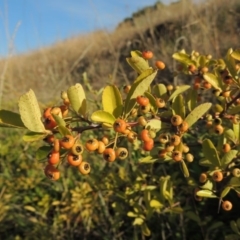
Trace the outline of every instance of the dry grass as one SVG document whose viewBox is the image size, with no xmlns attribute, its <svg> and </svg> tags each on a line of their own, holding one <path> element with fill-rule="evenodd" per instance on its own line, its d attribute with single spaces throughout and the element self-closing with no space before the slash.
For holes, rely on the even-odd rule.
<svg viewBox="0 0 240 240">
<path fill-rule="evenodd" d="M 238 47 L 238 43 L 240 23 L 240 9 L 238 0 L 218 0 L 206 1 L 200 5 L 196 5 L 187 0 L 186 0 L 167 6 L 159 4 L 134 14 L 131 19 L 120 24 L 114 32 L 97 31 L 87 35 L 80 36 L 61 42 L 57 43 L 53 46 L 45 48 L 23 55 L 15 56 L 10 59 L 1 60 L 0 65 L 0 70 L 2 74 L 1 82 L 2 86 L 0 98 L 0 107 L 4 107 L 8 101 L 12 101 L 16 102 L 19 96 L 31 88 L 36 92 L 39 101 L 46 102 L 58 97 L 59 91 L 65 89 L 70 85 L 76 82 L 82 82 L 82 74 L 86 71 L 94 87 L 98 88 L 108 82 L 121 82 L 122 85 L 133 80 L 135 75 L 127 65 L 125 59 L 131 50 L 137 49 L 141 50 L 146 49 L 151 49 L 155 54 L 155 59 L 162 59 L 167 63 L 168 69 L 159 77 L 158 81 L 172 82 L 173 78 L 170 72 L 174 71 L 174 66 L 171 56 L 174 51 L 184 48 L 190 51 L 194 49 L 202 53 L 211 54 L 217 57 L 221 55 L 230 47 Z"/>
</svg>

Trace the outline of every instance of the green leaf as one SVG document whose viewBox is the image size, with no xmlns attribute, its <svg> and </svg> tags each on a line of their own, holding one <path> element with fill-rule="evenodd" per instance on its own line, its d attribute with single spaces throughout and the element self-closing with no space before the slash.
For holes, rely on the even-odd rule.
<svg viewBox="0 0 240 240">
<path fill-rule="evenodd" d="M 207 180 L 206 183 L 205 183 L 199 187 L 202 189 L 209 190 L 211 190 L 213 189 L 213 182 L 209 180 Z"/>
<path fill-rule="evenodd" d="M 213 192 L 205 189 L 203 190 L 201 190 L 197 191 L 196 195 L 200 197 L 213 198 L 218 198 Z"/>
<path fill-rule="evenodd" d="M 174 213 L 179 214 L 183 213 L 183 209 L 180 207 L 174 207 L 169 209 L 170 211 L 170 212 Z"/>
<path fill-rule="evenodd" d="M 171 95 L 168 100 L 169 101 L 170 101 L 176 97 L 180 94 L 188 90 L 191 86 L 189 85 L 181 85 L 183 86 L 179 86 Z"/>
<path fill-rule="evenodd" d="M 98 110 L 98 111 L 93 112 L 91 116 L 91 120 L 95 122 L 106 123 L 111 125 L 115 122 L 116 118 L 110 113 L 102 110 Z"/>
<path fill-rule="evenodd" d="M 180 115 L 184 120 L 185 116 L 185 108 L 184 99 L 182 95 L 181 94 L 179 95 L 178 96 L 174 98 L 172 106 L 173 114 L 174 115 Z"/>
<path fill-rule="evenodd" d="M 149 163 L 149 164 L 153 163 L 157 161 L 157 159 L 153 159 L 152 156 L 146 156 L 146 157 L 139 159 L 139 163 Z"/>
<path fill-rule="evenodd" d="M 188 92 L 187 96 L 187 100 L 186 100 L 188 108 L 189 111 L 191 112 L 197 105 L 198 90 L 194 89 L 190 89 Z"/>
<path fill-rule="evenodd" d="M 216 167 L 221 167 L 221 162 L 218 155 L 216 148 L 215 148 L 213 143 L 209 139 L 205 139 L 202 144 L 203 149 L 203 153 L 206 158 L 207 159 Z"/>
<path fill-rule="evenodd" d="M 23 137 L 23 139 L 25 142 L 29 142 L 38 141 L 44 139 L 47 135 L 47 133 L 31 132 L 26 133 Z"/>
<path fill-rule="evenodd" d="M 18 128 L 21 128 L 26 129 L 26 128 L 21 119 L 20 114 L 7 110 L 2 110 L 4 109 L 0 110 L 0 127 Z"/>
<path fill-rule="evenodd" d="M 162 125 L 162 122 L 160 120 L 156 119 L 152 119 L 150 120 L 149 120 L 145 127 L 145 128 L 155 130 L 157 132 L 161 129 Z"/>
<path fill-rule="evenodd" d="M 231 141 L 236 144 L 237 140 L 234 132 L 232 129 L 226 129 L 228 130 L 224 131 L 224 136 L 227 140 Z"/>
<path fill-rule="evenodd" d="M 87 107 L 86 102 L 86 98 L 85 93 L 81 84 L 78 83 L 73 86 L 69 87 L 67 91 L 68 97 L 72 107 L 75 112 L 80 114 L 85 116 Z"/>
<path fill-rule="evenodd" d="M 53 117 L 57 124 L 58 125 L 66 126 L 66 123 L 63 118 L 59 117 L 58 115 L 52 114 Z"/>
<path fill-rule="evenodd" d="M 51 152 L 52 148 L 52 146 L 42 146 L 37 150 L 36 155 L 36 159 L 38 160 L 42 160 L 46 158 L 47 160 L 47 155 Z"/>
<path fill-rule="evenodd" d="M 163 207 L 163 204 L 158 201 L 159 200 L 152 199 L 150 202 L 150 206 L 153 208 L 159 208 Z"/>
<path fill-rule="evenodd" d="M 229 192 L 231 189 L 230 187 L 226 187 L 226 189 L 225 187 L 221 193 L 220 199 L 221 197 L 221 199 L 225 197 Z"/>
<path fill-rule="evenodd" d="M 237 150 L 230 150 L 229 152 L 225 153 L 223 157 L 221 159 L 221 163 L 223 167 L 226 167 L 236 156 L 238 152 Z"/>
<path fill-rule="evenodd" d="M 228 70 L 230 74 L 233 78 L 233 79 L 235 82 L 238 78 L 236 67 L 235 59 L 232 56 L 233 50 L 231 49 L 229 49 L 225 58 L 224 57 L 224 61 Z"/>
<path fill-rule="evenodd" d="M 212 166 L 212 163 L 209 159 L 203 158 L 201 160 L 200 158 L 199 164 L 202 166 L 207 166 L 205 167 Z"/>
<path fill-rule="evenodd" d="M 154 71 L 154 72 L 146 77 L 142 78 L 141 75 L 139 76 L 140 80 L 136 80 L 132 85 L 130 90 L 125 101 L 125 115 L 126 115 L 131 112 L 132 109 L 135 105 L 137 96 L 139 96 L 143 95 L 150 85 L 154 79 L 157 73 L 157 71 Z"/>
<path fill-rule="evenodd" d="M 61 135 L 62 136 L 68 135 L 72 135 L 71 131 L 66 127 L 62 125 L 59 125 L 58 128 L 59 132 Z"/>
<path fill-rule="evenodd" d="M 233 187 L 239 187 L 240 185 L 240 178 L 236 177 L 232 177 L 229 182 L 228 185 L 228 186 Z"/>
<path fill-rule="evenodd" d="M 240 113 L 240 105 L 236 105 L 238 106 L 235 106 L 228 110 L 229 115 L 230 114 L 234 114 L 232 115 Z"/>
<path fill-rule="evenodd" d="M 45 128 L 41 120 L 41 116 L 42 116 L 36 97 L 34 92 L 30 89 L 28 92 L 20 97 L 18 105 L 21 118 L 22 121 L 26 128 L 33 132 L 46 132 Z"/>
<path fill-rule="evenodd" d="M 199 216 L 195 213 L 191 211 L 189 211 L 185 213 L 186 217 L 196 222 L 200 225 L 201 224 L 201 220 Z"/>
<path fill-rule="evenodd" d="M 203 73 L 203 78 L 208 82 L 216 89 L 220 89 L 220 87 L 218 83 L 218 78 L 213 74 L 208 72 L 204 74 Z"/>
<path fill-rule="evenodd" d="M 104 88 L 102 95 L 102 100 L 103 110 L 110 113 L 117 118 L 122 115 L 123 103 L 122 98 L 119 89 L 114 85 L 109 85 Z"/>
<path fill-rule="evenodd" d="M 130 212 L 127 213 L 128 218 L 129 217 L 133 217 L 136 218 L 138 215 L 135 213 L 130 211 Z"/>
<path fill-rule="evenodd" d="M 165 85 L 163 84 L 156 84 L 158 85 L 154 85 L 152 89 L 152 91 L 153 95 L 157 97 L 157 98 L 161 98 L 165 100 L 166 100 L 167 96 L 167 89 Z"/>
<path fill-rule="evenodd" d="M 230 226 L 233 231 L 237 234 L 240 235 L 239 229 L 238 228 L 236 222 L 232 220 L 231 222 L 230 220 Z"/>
<path fill-rule="evenodd" d="M 136 217 L 133 223 L 133 225 L 142 225 L 144 221 L 142 218 L 138 217 Z"/>
<path fill-rule="evenodd" d="M 234 124 L 232 125 L 235 136 L 238 142 L 239 140 L 240 142 L 240 124 Z"/>
<path fill-rule="evenodd" d="M 200 118 L 211 108 L 212 104 L 210 103 L 205 103 L 201 104 L 195 108 L 194 109 L 193 111 L 189 113 L 187 117 L 185 119 L 186 122 L 188 123 L 189 127 L 191 126 Z"/>
<path fill-rule="evenodd" d="M 145 92 L 145 94 L 144 94 L 149 100 L 151 107 L 151 109 L 153 113 L 157 113 L 158 109 L 156 102 L 156 100 L 154 96 L 150 93 L 149 92 Z"/>
<path fill-rule="evenodd" d="M 139 74 L 140 74 L 146 70 L 150 68 L 148 62 L 149 61 L 146 61 L 143 57 L 142 59 L 141 52 L 137 51 L 131 51 L 131 57 L 127 58 L 126 59 L 129 65 Z"/>
<path fill-rule="evenodd" d="M 185 162 L 184 161 L 180 161 L 180 164 L 182 165 L 180 165 L 184 175 L 185 178 L 186 176 L 186 178 L 190 176 L 189 173 L 189 171 Z"/>
<path fill-rule="evenodd" d="M 189 55 L 185 53 L 179 52 L 178 53 L 174 53 L 172 56 L 174 59 L 186 65 L 194 64 L 195 66 L 196 62 L 192 60 L 191 60 Z"/>
<path fill-rule="evenodd" d="M 150 236 L 151 235 L 151 231 L 150 230 L 146 224 L 147 223 L 143 223 L 141 226 L 142 230 L 142 233 L 146 236 Z"/>
<path fill-rule="evenodd" d="M 209 228 L 208 226 L 208 230 L 209 232 L 215 229 L 220 228 L 224 225 L 223 222 L 219 221 L 216 221 L 218 222 L 214 222 Z"/>
<path fill-rule="evenodd" d="M 230 55 L 232 55 L 230 56 L 237 60 L 240 61 L 240 49 L 238 49 L 233 51 L 232 52 Z"/>
</svg>

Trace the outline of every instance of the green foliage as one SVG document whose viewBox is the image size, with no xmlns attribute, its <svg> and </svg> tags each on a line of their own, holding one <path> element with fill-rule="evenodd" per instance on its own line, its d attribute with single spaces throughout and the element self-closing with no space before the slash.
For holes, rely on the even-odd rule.
<svg viewBox="0 0 240 240">
<path fill-rule="evenodd" d="M 237 238 L 240 234 L 240 222 L 235 213 L 240 209 L 237 203 L 240 192 L 239 145 L 240 130 L 237 116 L 240 96 L 239 70 L 236 66 L 239 55 L 238 50 L 234 51 L 230 49 L 224 59 L 212 59 L 195 52 L 188 54 L 184 51 L 173 54 L 173 58 L 183 65 L 182 70 L 178 72 L 189 76 L 194 80 L 187 85 L 175 86 L 174 90 L 161 83 L 154 84 L 154 80 L 161 71 L 149 66 L 149 62 L 144 59 L 139 51 L 133 51 L 127 61 L 138 74 L 129 91 L 124 93 L 117 86 L 110 84 L 97 91 L 88 86 L 86 90 L 80 83 L 69 87 L 67 91 L 61 94 L 63 102 L 49 108 L 42 114 L 35 95 L 31 89 L 19 99 L 19 114 L 6 110 L 0 110 L 1 143 L 0 154 L 0 183 L 2 187 L 0 194 L 0 234 L 5 239 L 43 239 L 47 236 L 56 239 L 144 239 L 166 239 L 168 235 L 175 239 L 224 239 Z M 78 154 L 83 160 L 78 167 L 68 160 L 73 154 L 73 149 L 76 143 L 85 149 Z M 28 129 L 23 138 L 25 142 L 19 142 L 18 137 L 20 129 Z M 159 107 L 156 102 L 156 98 L 162 98 L 167 105 Z M 55 153 L 59 154 L 57 162 L 51 163 L 50 158 Z M 88 99 L 90 93 L 100 97 L 96 100 Z M 230 208 L 224 209 L 223 204 L 230 201 Z M 108 143 L 103 142 L 103 136 L 107 136 Z M 5 140 L 5 131 L 10 133 Z M 205 98 L 199 100 L 199 93 Z M 8 223 L 15 222 L 14 228 Z M 83 81 L 88 81 L 85 73 Z"/>
</svg>

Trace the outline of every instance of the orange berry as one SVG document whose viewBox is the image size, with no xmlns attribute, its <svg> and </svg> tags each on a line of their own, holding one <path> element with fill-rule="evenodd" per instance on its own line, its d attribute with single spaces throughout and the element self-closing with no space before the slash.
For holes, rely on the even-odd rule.
<svg viewBox="0 0 240 240">
<path fill-rule="evenodd" d="M 209 89 L 213 86 L 207 81 L 203 81 L 202 86 L 204 87 L 202 88 Z"/>
<path fill-rule="evenodd" d="M 83 145 L 80 143 L 77 142 L 75 143 L 74 144 L 71 148 L 71 153 L 75 155 L 81 155 L 83 153 L 84 149 Z"/>
<path fill-rule="evenodd" d="M 151 151 L 153 149 L 154 145 L 154 140 L 153 139 L 149 139 L 149 140 L 144 142 L 143 145 L 143 150 L 147 151 Z"/>
<path fill-rule="evenodd" d="M 170 140 L 171 144 L 174 146 L 178 146 L 181 142 L 181 138 L 177 135 L 173 135 Z"/>
<path fill-rule="evenodd" d="M 164 158 L 165 157 L 167 153 L 166 149 L 162 149 L 158 151 L 158 157 L 160 158 Z"/>
<path fill-rule="evenodd" d="M 109 141 L 108 137 L 104 136 L 102 139 L 102 141 L 106 146 L 109 142 Z"/>
<path fill-rule="evenodd" d="M 127 158 L 128 156 L 128 150 L 126 148 L 120 147 L 121 148 L 117 148 L 115 152 L 116 154 L 116 158 L 121 159 L 119 160 L 123 160 Z"/>
<path fill-rule="evenodd" d="M 113 148 L 106 148 L 103 153 L 103 157 L 106 161 L 111 162 L 115 161 L 116 157 L 116 154 Z"/>
<path fill-rule="evenodd" d="M 226 153 L 230 151 L 231 149 L 231 145 L 229 143 L 225 143 L 224 145 L 223 143 L 223 148 L 222 149 L 224 153 Z"/>
<path fill-rule="evenodd" d="M 44 125 L 46 129 L 50 130 L 56 127 L 57 125 L 57 124 L 55 120 L 52 116 L 53 115 L 51 115 L 47 117 L 44 122 Z"/>
<path fill-rule="evenodd" d="M 193 73 L 197 72 L 195 71 L 197 70 L 195 65 L 192 64 L 188 66 L 188 68 L 189 72 Z"/>
<path fill-rule="evenodd" d="M 149 132 L 149 130 L 147 129 L 143 129 L 140 134 L 140 137 L 142 141 L 146 142 L 150 140 L 151 138 Z"/>
<path fill-rule="evenodd" d="M 226 211 L 230 211 L 232 208 L 232 203 L 231 202 L 226 200 L 227 201 L 223 201 L 222 204 L 222 209 Z"/>
<path fill-rule="evenodd" d="M 126 120 L 120 119 L 118 119 L 114 122 L 113 127 L 115 131 L 115 132 L 122 133 L 126 130 L 127 124 L 125 121 Z"/>
<path fill-rule="evenodd" d="M 130 132 L 127 136 L 128 141 L 132 143 L 136 140 L 137 140 L 137 134 L 134 132 Z"/>
<path fill-rule="evenodd" d="M 79 172 L 83 174 L 84 175 L 86 175 L 90 173 L 91 169 L 90 164 L 84 161 L 82 161 L 78 167 Z"/>
<path fill-rule="evenodd" d="M 156 60 L 155 65 L 158 69 L 163 70 L 165 67 L 165 63 L 161 61 L 157 61 Z"/>
<path fill-rule="evenodd" d="M 49 117 L 50 115 L 51 117 L 51 113 L 52 107 L 49 107 L 45 109 L 43 113 L 43 118 L 45 118 L 45 119 Z"/>
<path fill-rule="evenodd" d="M 85 146 L 88 151 L 92 152 L 98 149 L 99 143 L 100 142 L 96 139 L 90 139 L 86 142 Z"/>
<path fill-rule="evenodd" d="M 69 109 L 68 111 L 68 106 L 64 105 L 61 105 L 60 107 L 62 114 L 63 119 L 64 118 L 67 117 L 68 113 Z"/>
<path fill-rule="evenodd" d="M 51 151 L 53 152 L 49 153 L 47 157 L 48 157 L 48 163 L 52 165 L 58 164 L 60 160 L 60 156 L 59 152 Z"/>
<path fill-rule="evenodd" d="M 227 75 L 226 77 L 225 75 L 224 82 L 226 85 L 231 85 L 233 82 L 233 80 L 231 76 Z"/>
<path fill-rule="evenodd" d="M 153 56 L 153 52 L 148 50 L 146 50 L 142 52 L 142 57 L 147 60 L 151 59 Z"/>
<path fill-rule="evenodd" d="M 60 150 L 60 143 L 59 139 L 54 139 L 53 147 L 55 152 L 59 152 Z"/>
<path fill-rule="evenodd" d="M 70 165 L 73 166 L 79 166 L 81 164 L 82 160 L 82 155 L 75 155 L 71 153 L 70 152 L 67 156 L 67 160 Z"/>
<path fill-rule="evenodd" d="M 136 99 L 137 103 L 141 106 L 147 106 L 149 103 L 149 99 L 147 97 L 143 96 L 138 96 Z"/>
<path fill-rule="evenodd" d="M 165 107 L 166 103 L 165 102 L 162 98 L 156 98 L 156 104 L 158 108 L 162 108 Z"/>
<path fill-rule="evenodd" d="M 224 129 L 222 125 L 216 125 L 214 129 L 214 132 L 219 135 L 221 135 L 223 133 Z"/>
<path fill-rule="evenodd" d="M 49 135 L 43 139 L 44 141 L 50 144 L 53 144 L 54 142 L 54 135 Z"/>
<path fill-rule="evenodd" d="M 99 142 L 97 151 L 100 155 L 101 154 L 105 151 L 106 147 L 106 146 L 103 141 L 99 141 L 98 144 Z"/>
<path fill-rule="evenodd" d="M 75 140 L 73 136 L 71 135 L 65 135 L 60 141 L 60 146 L 65 149 L 71 149 L 75 142 Z"/>
<path fill-rule="evenodd" d="M 201 73 L 203 74 L 208 72 L 209 71 L 208 67 L 204 66 L 206 67 L 202 67 L 200 70 Z"/>
<path fill-rule="evenodd" d="M 181 116 L 179 115 L 173 115 L 171 119 L 171 122 L 173 126 L 180 126 L 178 125 L 182 124 L 183 120 Z"/>
<path fill-rule="evenodd" d="M 205 183 L 207 181 L 207 177 L 208 178 L 206 173 L 201 173 L 199 179 L 200 184 L 201 183 Z"/>
<path fill-rule="evenodd" d="M 55 181 L 59 179 L 60 177 L 60 172 L 57 168 L 50 164 L 48 164 L 44 169 L 45 176 L 46 176 L 50 179 Z"/>
<path fill-rule="evenodd" d="M 124 93 L 128 94 L 131 88 L 131 85 L 125 85 L 123 88 Z"/>
<path fill-rule="evenodd" d="M 189 128 L 189 126 L 187 122 L 185 121 L 183 121 L 179 126 L 179 131 L 183 133 L 184 132 L 186 132 Z"/>
<path fill-rule="evenodd" d="M 181 161 L 182 159 L 182 152 L 178 151 L 173 151 L 172 155 L 172 159 L 177 162 Z"/>
<path fill-rule="evenodd" d="M 222 181 L 223 177 L 223 173 L 220 171 L 215 171 L 212 176 L 212 177 L 215 182 L 219 182 Z"/>
</svg>

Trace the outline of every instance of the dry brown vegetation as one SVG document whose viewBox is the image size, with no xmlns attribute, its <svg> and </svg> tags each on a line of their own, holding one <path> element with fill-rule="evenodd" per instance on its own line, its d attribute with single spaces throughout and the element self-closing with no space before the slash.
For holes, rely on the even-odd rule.
<svg viewBox="0 0 240 240">
<path fill-rule="evenodd" d="M 188 0 L 183 0 L 168 6 L 158 3 L 153 6 L 137 12 L 123 22 L 112 32 L 98 31 L 57 43 L 53 46 L 25 54 L 2 60 L 0 63 L 1 78 L 0 91 L 0 108 L 5 107 L 8 102 L 12 101 L 16 103 L 19 96 L 31 88 L 36 92 L 39 100 L 45 102 L 52 100 L 56 97 L 59 98 L 59 91 L 64 90 L 73 83 L 78 82 L 82 82 L 82 73 L 87 72 L 89 78 L 94 87 L 98 88 L 105 85 L 108 82 L 119 82 L 123 85 L 133 80 L 135 76 L 134 74 L 126 63 L 125 58 L 129 56 L 129 51 L 137 49 L 142 50 L 147 49 L 152 50 L 155 54 L 154 60 L 159 59 L 163 60 L 167 64 L 167 69 L 159 76 L 158 80 L 169 82 L 173 82 L 173 77 L 171 73 L 175 67 L 174 63 L 171 57 L 174 52 L 183 48 L 189 51 L 196 50 L 204 54 L 211 54 L 216 57 L 218 57 L 225 53 L 227 49 L 231 47 L 235 48 L 239 46 L 240 18 L 240 5 L 239 0 L 220 0 L 205 1 L 201 4 L 195 4 Z"/>
</svg>

